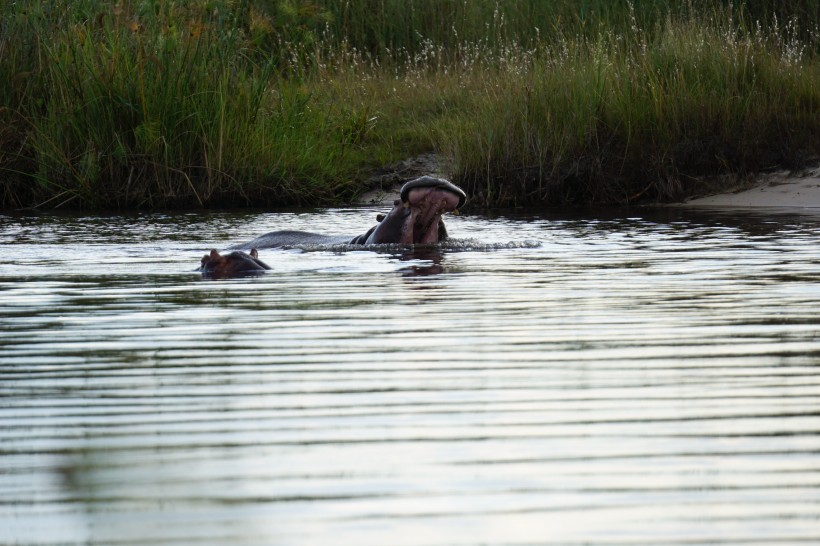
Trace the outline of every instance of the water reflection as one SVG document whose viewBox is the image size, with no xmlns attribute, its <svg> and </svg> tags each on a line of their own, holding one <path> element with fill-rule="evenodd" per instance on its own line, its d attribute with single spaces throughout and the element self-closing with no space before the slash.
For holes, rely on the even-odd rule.
<svg viewBox="0 0 820 546">
<path fill-rule="evenodd" d="M 400 253 L 397 257 L 401 262 L 413 262 L 413 263 L 398 270 L 404 277 L 420 277 L 438 275 L 446 271 L 443 265 L 444 257 L 440 246 L 432 246 L 428 248 L 419 246 Z"/>
<path fill-rule="evenodd" d="M 269 251 L 261 256 L 274 270 L 259 277 L 203 282 L 194 269 L 203 253 L 276 229 L 314 229 L 321 225 L 353 234 L 374 212 L 353 209 L 265 214 L 1 217 L 0 239 L 6 259 L 0 266 L 0 519 L 3 540 L 13 544 L 268 544 L 318 543 L 387 544 L 810 544 L 820 541 L 820 377 L 818 218 L 813 216 L 654 211 L 520 212 L 452 218 L 447 227 L 458 241 L 440 248 L 341 251 L 337 249 Z"/>
</svg>

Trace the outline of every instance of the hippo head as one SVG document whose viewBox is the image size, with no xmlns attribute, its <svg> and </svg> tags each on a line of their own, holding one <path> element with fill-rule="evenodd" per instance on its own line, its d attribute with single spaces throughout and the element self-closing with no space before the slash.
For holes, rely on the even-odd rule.
<svg viewBox="0 0 820 546">
<path fill-rule="evenodd" d="M 271 269 L 268 265 L 258 259 L 258 253 L 256 249 L 252 249 L 249 254 L 239 251 L 234 251 L 228 254 L 220 255 L 216 250 L 212 250 L 202 258 L 201 265 L 199 269 L 204 276 L 215 278 L 229 278 L 257 274 Z"/>
<path fill-rule="evenodd" d="M 448 181 L 430 176 L 424 176 L 407 182 L 401 189 L 400 198 L 395 201 L 393 209 L 381 219 L 380 223 L 363 236 L 365 244 L 397 243 L 402 244 L 433 244 L 448 237 L 441 218 L 443 214 L 454 211 L 466 203 L 466 194 L 459 188 Z"/>
</svg>

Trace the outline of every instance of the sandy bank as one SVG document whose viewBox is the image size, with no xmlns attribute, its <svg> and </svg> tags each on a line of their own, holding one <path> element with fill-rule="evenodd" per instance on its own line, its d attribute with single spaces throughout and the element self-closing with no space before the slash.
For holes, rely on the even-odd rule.
<svg viewBox="0 0 820 546">
<path fill-rule="evenodd" d="M 809 170 L 797 173 L 787 172 L 780 172 L 762 175 L 757 178 L 751 186 L 747 185 L 735 191 L 687 200 L 683 205 L 692 207 L 759 208 L 775 207 L 820 208 L 820 166 Z"/>
</svg>

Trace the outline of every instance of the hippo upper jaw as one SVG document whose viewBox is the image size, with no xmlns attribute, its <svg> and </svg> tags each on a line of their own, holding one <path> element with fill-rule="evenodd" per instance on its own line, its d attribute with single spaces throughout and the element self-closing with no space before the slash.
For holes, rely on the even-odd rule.
<svg viewBox="0 0 820 546">
<path fill-rule="evenodd" d="M 458 199 L 454 208 L 462 208 L 466 202 L 466 195 L 464 191 L 447 180 L 430 176 L 423 176 L 407 182 L 402 187 L 400 191 L 400 198 L 403 203 L 411 202 L 410 192 L 421 188 L 425 189 L 438 190 L 451 194 Z"/>
</svg>

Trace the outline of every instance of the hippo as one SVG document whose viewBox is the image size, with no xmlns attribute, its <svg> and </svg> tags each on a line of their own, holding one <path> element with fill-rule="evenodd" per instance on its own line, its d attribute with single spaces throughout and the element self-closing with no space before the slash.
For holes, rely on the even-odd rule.
<svg viewBox="0 0 820 546">
<path fill-rule="evenodd" d="M 329 235 L 300 231 L 277 231 L 268 233 L 248 242 L 230 247 L 231 250 L 263 249 L 312 244 L 323 245 L 335 244 L 368 245 L 393 243 L 410 245 L 421 244 L 434 244 L 447 238 L 448 234 L 441 217 L 445 213 L 454 211 L 463 206 L 466 201 L 466 194 L 459 188 L 446 180 L 429 176 L 422 176 L 404 184 L 400 191 L 400 198 L 394 201 L 392 209 L 386 214 L 377 215 L 378 223 L 363 234 L 354 237 L 339 235 Z"/>
<path fill-rule="evenodd" d="M 214 278 L 230 278 L 258 274 L 271 269 L 271 267 L 258 259 L 258 250 L 252 249 L 249 254 L 241 251 L 234 251 L 228 254 L 220 255 L 216 249 L 212 250 L 201 259 L 201 265 L 199 269 L 203 276 Z"/>
</svg>

